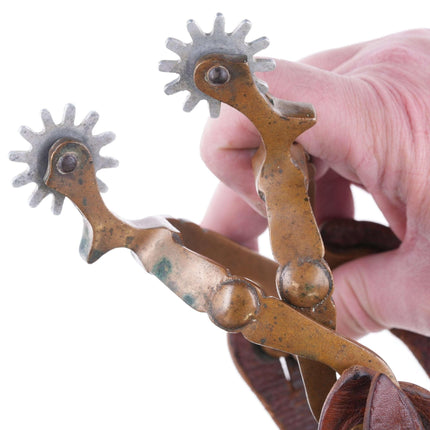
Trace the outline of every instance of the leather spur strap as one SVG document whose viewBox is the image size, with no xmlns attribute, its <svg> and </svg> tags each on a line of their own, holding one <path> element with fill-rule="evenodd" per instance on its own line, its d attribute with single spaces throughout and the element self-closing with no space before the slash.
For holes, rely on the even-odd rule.
<svg viewBox="0 0 430 430">
<path fill-rule="evenodd" d="M 285 358 L 285 364 L 288 368 L 289 376 L 287 380 L 279 358 L 268 354 L 263 348 L 248 341 L 240 334 L 228 333 L 228 339 L 229 349 L 235 364 L 241 375 L 272 417 L 280 429 L 292 429 L 313 430 L 317 429 L 317 424 L 309 409 L 299 367 L 295 358 L 289 354 Z"/>
</svg>

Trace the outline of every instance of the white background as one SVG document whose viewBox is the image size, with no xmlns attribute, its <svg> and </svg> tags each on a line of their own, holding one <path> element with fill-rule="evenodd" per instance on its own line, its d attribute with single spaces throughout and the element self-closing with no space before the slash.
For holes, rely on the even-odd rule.
<svg viewBox="0 0 430 430">
<path fill-rule="evenodd" d="M 272 43 L 263 55 L 296 60 L 318 51 L 370 39 L 406 29 L 429 26 L 430 8 L 428 1 L 315 1 L 249 2 L 157 1 L 19 1 L 0 5 L 0 139 L 0 187 L 2 198 L 2 247 L 0 291 L 0 429 L 159 429 L 176 428 L 199 429 L 275 429 L 275 424 L 243 382 L 229 359 L 224 333 L 210 323 L 206 315 L 193 312 L 157 280 L 144 272 L 126 250 L 115 250 L 90 267 L 78 255 L 82 224 L 80 215 L 68 201 L 60 218 L 50 214 L 50 197 L 34 210 L 25 204 L 33 185 L 14 190 L 9 183 L 26 166 L 8 162 L 8 151 L 29 148 L 16 130 L 24 124 L 36 131 L 43 130 L 39 112 L 46 107 L 60 123 L 65 103 L 75 103 L 79 121 L 91 110 L 98 111 L 101 118 L 94 132 L 113 130 L 118 137 L 103 153 L 121 160 L 119 168 L 99 173 L 111 189 L 105 196 L 108 206 L 123 217 L 133 219 L 163 213 L 200 222 L 217 181 L 199 159 L 199 138 L 209 110 L 202 103 L 190 115 L 181 111 L 185 93 L 167 98 L 162 87 L 175 76 L 158 72 L 159 59 L 177 59 L 163 44 L 169 35 L 187 42 L 186 21 L 193 17 L 209 33 L 217 12 L 224 12 L 228 32 L 246 17 L 254 23 L 248 41 L 267 35 Z M 429 387 L 429 383 L 396 341 L 385 334 L 368 336 L 364 341 L 387 360 L 399 378 Z M 360 195 L 358 218 L 382 220 L 367 198 Z"/>
</svg>

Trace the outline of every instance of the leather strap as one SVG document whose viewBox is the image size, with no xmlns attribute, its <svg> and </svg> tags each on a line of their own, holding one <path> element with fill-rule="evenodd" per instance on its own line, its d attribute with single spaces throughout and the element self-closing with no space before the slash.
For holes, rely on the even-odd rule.
<svg viewBox="0 0 430 430">
<path fill-rule="evenodd" d="M 292 356 L 286 357 L 290 380 L 286 379 L 279 358 L 268 355 L 260 346 L 250 343 L 241 334 L 229 333 L 228 338 L 229 347 L 234 363 L 242 376 L 270 414 L 280 429 L 317 430 L 317 424 L 309 409 L 298 364 Z"/>
<path fill-rule="evenodd" d="M 393 334 L 405 343 L 405 345 L 409 348 L 430 378 L 430 338 L 419 334 L 404 330 L 398 329 L 390 329 L 391 333 Z"/>
</svg>

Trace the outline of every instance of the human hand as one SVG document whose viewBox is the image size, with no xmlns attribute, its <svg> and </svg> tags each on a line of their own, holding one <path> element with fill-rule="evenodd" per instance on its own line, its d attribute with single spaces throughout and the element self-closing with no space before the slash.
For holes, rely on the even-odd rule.
<svg viewBox="0 0 430 430">
<path fill-rule="evenodd" d="M 404 32 L 368 42 L 316 54 L 298 63 L 278 61 L 275 71 L 264 75 L 272 94 L 278 98 L 314 104 L 318 117 L 317 124 L 297 139 L 313 157 L 316 168 L 317 195 L 314 210 L 318 223 L 333 218 L 353 218 L 354 206 L 349 184 L 358 184 L 370 193 L 386 218 L 392 230 L 402 242 L 399 249 L 362 258 L 343 265 L 334 271 L 338 332 L 355 338 L 385 328 L 402 328 L 430 336 L 430 258 L 430 199 L 428 174 L 430 163 L 430 29 Z M 201 154 L 207 165 L 222 182 L 216 192 L 203 222 L 204 227 L 215 230 L 245 245 L 256 248 L 258 237 L 267 226 L 266 219 L 255 210 L 259 198 L 255 190 L 251 159 L 260 143 L 260 136 L 248 119 L 228 106 L 223 106 L 219 120 L 209 120 L 202 139 Z"/>
</svg>

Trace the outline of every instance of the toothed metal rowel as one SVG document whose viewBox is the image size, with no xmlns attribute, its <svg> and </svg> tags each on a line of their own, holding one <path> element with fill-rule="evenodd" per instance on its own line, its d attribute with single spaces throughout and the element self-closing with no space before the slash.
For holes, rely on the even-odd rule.
<svg viewBox="0 0 430 430">
<path fill-rule="evenodd" d="M 184 105 L 184 111 L 190 112 L 202 99 L 208 101 L 211 118 L 219 116 L 220 108 L 220 102 L 205 94 L 196 87 L 193 76 L 195 67 L 200 58 L 210 54 L 233 55 L 241 55 L 247 57 L 248 64 L 257 86 L 262 93 L 266 93 L 268 89 L 266 83 L 255 77 L 254 73 L 270 71 L 275 68 L 275 60 L 264 58 L 253 59 L 255 54 L 269 45 L 268 39 L 263 37 L 249 43 L 244 41 L 251 28 L 251 23 L 247 20 L 242 21 L 232 33 L 225 33 L 225 22 L 223 14 L 217 14 L 212 32 L 205 34 L 193 20 L 188 21 L 187 28 L 192 39 L 192 43 L 185 43 L 177 39 L 169 38 L 166 43 L 167 48 L 179 56 L 180 60 L 161 60 L 159 67 L 159 71 L 179 74 L 177 78 L 165 86 L 165 93 L 169 95 L 182 91 L 188 91 L 189 95 Z"/>
<path fill-rule="evenodd" d="M 48 166 L 48 156 L 51 146 L 60 139 L 64 138 L 77 141 L 85 145 L 92 155 L 95 171 L 105 168 L 116 167 L 118 164 L 117 160 L 101 156 L 99 152 L 102 147 L 110 143 L 116 138 L 112 132 L 107 132 L 96 135 L 91 134 L 99 117 L 96 112 L 90 112 L 79 125 L 75 125 L 75 107 L 70 104 L 66 105 L 62 122 L 58 124 L 55 123 L 49 111 L 43 110 L 41 114 L 44 130 L 36 133 L 27 127 L 21 127 L 20 133 L 31 145 L 31 149 L 27 151 L 13 151 L 8 155 L 11 161 L 27 163 L 29 168 L 14 179 L 13 186 L 18 187 L 34 182 L 37 186 L 30 198 L 29 205 L 35 208 L 47 195 L 52 194 L 53 198 L 52 210 L 54 214 L 60 214 L 62 209 L 65 196 L 46 186 L 43 179 Z M 97 179 L 100 191 L 106 191 L 107 187 L 103 182 Z"/>
</svg>

